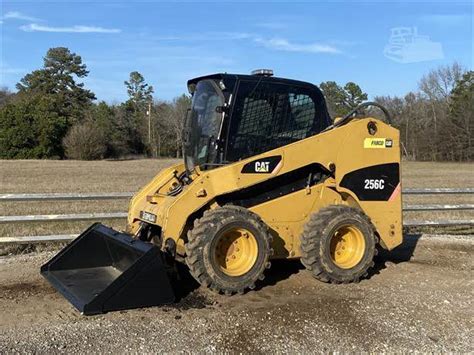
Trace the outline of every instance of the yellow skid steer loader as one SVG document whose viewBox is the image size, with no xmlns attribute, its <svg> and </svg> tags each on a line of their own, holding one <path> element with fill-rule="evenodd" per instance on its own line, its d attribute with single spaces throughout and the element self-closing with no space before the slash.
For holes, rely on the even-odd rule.
<svg viewBox="0 0 474 355">
<path fill-rule="evenodd" d="M 230 295 L 252 289 L 263 278 L 273 259 L 298 258 L 315 278 L 323 282 L 342 283 L 356 282 L 367 275 L 378 247 L 390 250 L 402 243 L 399 131 L 391 126 L 389 115 L 385 109 L 386 122 L 374 118 L 357 115 L 363 107 L 378 104 L 366 103 L 341 119 L 331 120 L 321 91 L 314 85 L 304 82 L 274 77 L 271 71 L 263 70 L 250 75 L 216 74 L 192 79 L 187 84 L 192 97 L 192 106 L 186 118 L 183 139 L 184 162 L 162 171 L 130 200 L 126 232 L 118 232 L 100 224 L 93 225 L 42 267 L 41 274 L 84 314 L 95 314 L 114 310 L 170 303 L 174 301 L 173 280 L 175 261 L 185 263 L 193 277 L 202 285 L 220 293 Z"/>
</svg>

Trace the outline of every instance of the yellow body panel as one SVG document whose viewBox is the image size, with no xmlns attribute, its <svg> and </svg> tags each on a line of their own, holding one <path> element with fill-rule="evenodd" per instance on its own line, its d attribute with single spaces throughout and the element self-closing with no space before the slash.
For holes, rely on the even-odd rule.
<svg viewBox="0 0 474 355">
<path fill-rule="evenodd" d="M 203 209 L 218 207 L 216 197 L 245 188 L 274 177 L 314 163 L 320 164 L 328 170 L 334 171 L 334 177 L 328 178 L 324 182 L 251 207 L 270 227 L 274 236 L 275 258 L 300 257 L 299 239 L 304 226 L 311 214 L 328 205 L 343 204 L 360 208 L 369 216 L 375 226 L 383 247 L 391 249 L 402 243 L 401 186 L 397 188 L 388 201 L 360 201 L 353 191 L 340 186 L 341 180 L 346 174 L 362 168 L 389 163 L 400 163 L 399 131 L 394 128 L 373 118 L 363 118 L 302 140 L 244 160 L 207 171 L 196 170 L 191 178 L 194 182 L 185 186 L 182 192 L 175 196 L 166 195 L 176 180 L 175 176 L 183 172 L 185 168 L 182 164 L 164 170 L 131 199 L 128 220 L 128 232 L 135 233 L 139 230 L 141 210 L 157 215 L 155 224 L 161 227 L 163 244 L 169 237 L 177 243 L 177 253 L 183 255 L 187 229 L 192 227 L 193 219 L 199 216 Z M 272 174 L 241 174 L 242 169 L 245 164 L 254 160 L 279 154 L 283 159 Z M 377 131 L 375 135 L 370 135 L 366 125 L 371 121 L 377 123 Z"/>
</svg>

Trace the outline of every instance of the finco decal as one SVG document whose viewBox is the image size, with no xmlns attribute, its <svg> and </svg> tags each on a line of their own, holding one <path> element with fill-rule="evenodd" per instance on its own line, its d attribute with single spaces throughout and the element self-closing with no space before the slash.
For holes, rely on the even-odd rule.
<svg viewBox="0 0 474 355">
<path fill-rule="evenodd" d="M 364 148 L 381 149 L 390 148 L 394 145 L 392 139 L 384 138 L 365 138 L 364 141 Z"/>
</svg>

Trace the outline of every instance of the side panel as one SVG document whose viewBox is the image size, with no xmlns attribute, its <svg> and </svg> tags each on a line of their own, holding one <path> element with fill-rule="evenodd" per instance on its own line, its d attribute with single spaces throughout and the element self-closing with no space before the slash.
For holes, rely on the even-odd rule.
<svg viewBox="0 0 474 355">
<path fill-rule="evenodd" d="M 261 216 L 272 228 L 280 241 L 280 247 L 275 246 L 280 257 L 299 256 L 299 236 L 310 214 L 329 204 L 344 204 L 360 207 L 371 219 L 376 227 L 384 246 L 390 249 L 402 242 L 402 230 L 400 184 L 394 189 L 387 200 L 385 199 L 395 183 L 397 174 L 396 165 L 400 163 L 398 131 L 380 121 L 369 118 L 354 121 L 346 125 L 235 163 L 208 171 L 197 171 L 192 184 L 186 186 L 182 192 L 176 196 L 161 197 L 152 193 L 159 184 L 155 182 L 143 190 L 133 204 L 135 213 L 142 209 L 157 215 L 157 222 L 162 228 L 165 238 L 171 238 L 177 241 L 178 253 L 184 253 L 183 243 L 178 240 L 183 236 L 188 217 L 203 207 L 212 208 L 228 201 L 222 198 L 271 181 L 312 165 L 317 165 L 326 171 L 333 171 L 332 175 L 306 186 L 305 180 L 292 191 L 286 191 L 280 196 L 274 194 L 267 200 L 263 199 L 247 206 Z M 382 191 L 383 196 L 374 201 L 373 196 L 382 194 L 364 190 L 365 179 L 376 179 L 381 174 L 386 175 Z M 373 173 L 373 167 L 388 164 L 376 171 L 379 173 L 365 178 L 363 173 L 354 172 L 366 168 Z M 367 128 L 368 122 L 377 122 L 377 131 L 375 135 L 370 135 Z M 376 142 L 391 142 L 382 148 L 380 143 L 373 144 L 378 148 L 367 147 L 367 140 Z M 165 175 L 160 174 L 159 179 L 162 184 L 172 173 L 170 169 Z M 380 187 L 380 182 L 369 182 L 367 187 Z M 143 202 L 144 196 L 150 196 L 154 203 Z M 251 195 L 259 195 L 258 190 Z"/>
<path fill-rule="evenodd" d="M 199 172 L 192 184 L 186 187 L 185 191 L 171 200 L 167 198 L 164 202 L 165 215 L 163 229 L 166 238 L 178 239 L 182 236 L 188 216 L 206 205 L 210 206 L 214 203 L 218 205 L 219 197 L 233 193 L 283 175 L 317 162 L 328 171 L 329 165 L 336 157 L 337 149 L 329 150 L 324 148 L 334 135 L 346 135 L 349 131 L 342 128 L 311 137 L 242 161 L 208 171 Z M 271 210 L 275 211 L 278 209 L 286 215 L 280 219 L 280 223 L 286 223 L 292 221 L 298 225 L 293 228 L 293 234 L 284 232 L 286 228 L 280 233 L 280 238 L 294 245 L 293 250 L 297 250 L 296 242 L 292 242 L 295 234 L 300 231 L 304 223 L 301 217 L 303 208 L 309 214 L 316 198 L 316 194 L 303 204 L 300 199 L 284 203 L 277 198 L 271 199 L 273 206 Z M 256 160 L 267 161 L 266 157 L 281 156 L 281 160 L 273 170 L 269 168 L 267 173 L 258 172 L 252 173 L 241 173 L 244 166 Z M 178 253 L 185 253 L 181 243 L 177 241 Z M 268 217 L 262 214 L 262 218 L 269 224 Z M 295 204 L 302 205 L 297 208 L 291 208 Z"/>
<path fill-rule="evenodd" d="M 340 143 L 347 149 L 341 149 L 337 157 L 336 180 L 339 192 L 347 193 L 357 200 L 364 212 L 370 217 L 376 228 L 382 243 L 387 249 L 391 249 L 402 243 L 402 218 L 400 160 L 399 130 L 377 121 L 377 131 L 375 135 L 367 135 L 362 139 L 349 136 Z M 357 126 L 362 125 L 365 120 L 361 120 L 348 125 Z"/>
</svg>

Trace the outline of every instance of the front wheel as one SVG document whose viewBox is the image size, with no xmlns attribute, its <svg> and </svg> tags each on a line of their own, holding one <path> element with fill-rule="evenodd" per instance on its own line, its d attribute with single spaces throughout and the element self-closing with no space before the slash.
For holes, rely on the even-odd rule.
<svg viewBox="0 0 474 355">
<path fill-rule="evenodd" d="M 334 205 L 322 209 L 313 215 L 305 226 L 301 239 L 301 260 L 303 264 L 312 274 L 315 278 L 323 282 L 342 283 L 356 282 L 367 275 L 369 270 L 374 264 L 373 259 L 376 253 L 377 237 L 373 226 L 368 217 L 360 210 L 346 206 Z"/>
<path fill-rule="evenodd" d="M 225 206 L 213 210 L 207 211 L 204 216 L 196 221 L 193 228 L 188 234 L 188 242 L 186 246 L 186 262 L 194 278 L 201 284 L 215 291 L 227 294 L 242 293 L 247 289 L 255 288 L 255 281 L 264 279 L 264 270 L 270 266 L 269 258 L 272 254 L 271 243 L 272 238 L 267 225 L 255 214 L 244 208 L 233 206 Z"/>
</svg>

